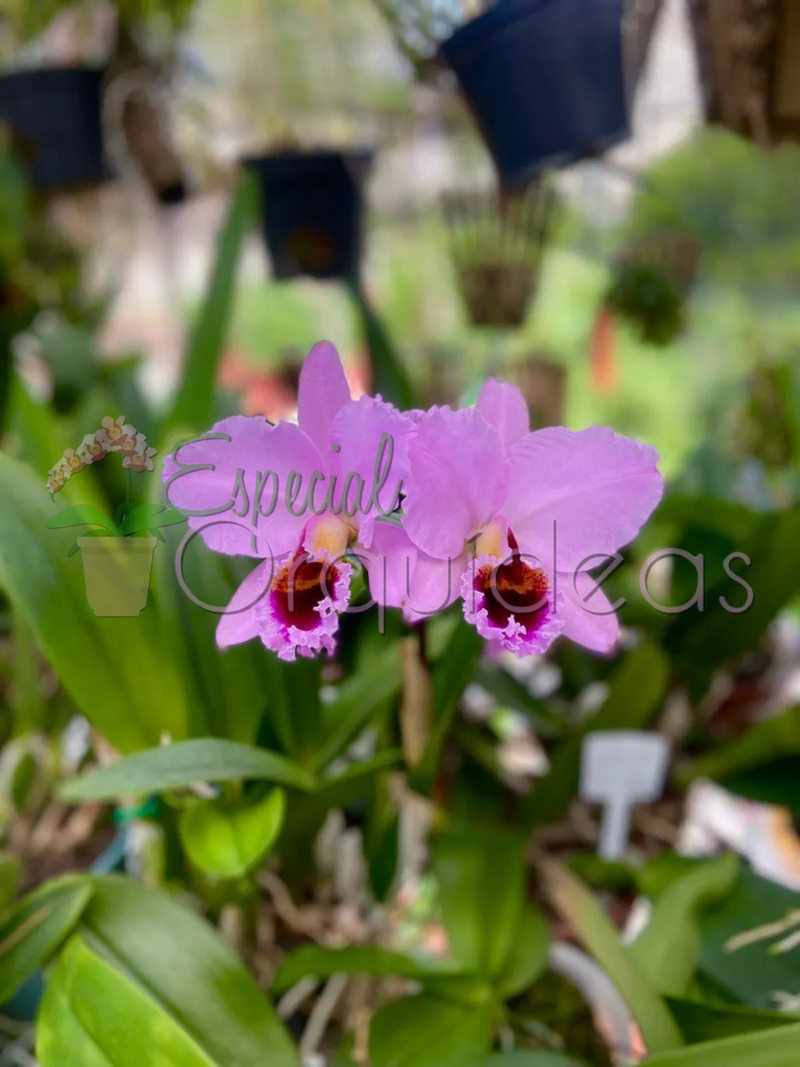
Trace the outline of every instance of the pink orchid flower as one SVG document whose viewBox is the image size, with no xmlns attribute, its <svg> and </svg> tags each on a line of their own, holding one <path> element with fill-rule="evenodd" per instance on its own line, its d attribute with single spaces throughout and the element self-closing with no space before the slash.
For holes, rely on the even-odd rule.
<svg viewBox="0 0 800 1067">
<path fill-rule="evenodd" d="M 522 395 L 514 386 L 491 380 L 484 385 L 475 409 L 433 408 L 416 420 L 416 431 L 409 447 L 409 472 L 404 481 L 404 529 L 380 529 L 383 550 L 390 543 L 393 564 L 382 573 L 389 601 L 403 607 L 408 619 L 424 617 L 463 597 L 465 616 L 495 648 L 523 654 L 543 653 L 559 633 L 596 652 L 608 655 L 617 645 L 619 622 L 608 600 L 587 572 L 609 562 L 619 548 L 633 540 L 662 497 L 663 483 L 654 449 L 599 426 L 576 432 L 559 427 L 530 432 L 528 408 Z"/>
<path fill-rule="evenodd" d="M 297 426 L 283 421 L 271 426 L 263 417 L 232 416 L 214 425 L 213 432 L 180 447 L 165 463 L 166 497 L 173 506 L 189 514 L 189 523 L 214 551 L 263 559 L 241 585 L 218 626 L 217 642 L 221 649 L 259 637 L 267 648 L 288 660 L 334 649 L 339 615 L 349 605 L 352 568 L 344 553 L 371 547 L 377 520 L 397 509 L 407 461 L 410 421 L 379 398 L 352 399 L 339 355 L 330 343 L 316 344 L 305 360 L 299 381 Z"/>
</svg>

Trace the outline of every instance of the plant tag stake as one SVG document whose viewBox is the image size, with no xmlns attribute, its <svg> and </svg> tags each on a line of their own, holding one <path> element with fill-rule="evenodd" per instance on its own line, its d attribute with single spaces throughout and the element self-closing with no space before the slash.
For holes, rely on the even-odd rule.
<svg viewBox="0 0 800 1067">
<path fill-rule="evenodd" d="M 591 734 L 585 738 L 582 752 L 581 795 L 584 800 L 605 806 L 598 854 L 605 860 L 616 860 L 624 855 L 628 842 L 632 808 L 637 804 L 652 802 L 662 796 L 668 766 L 669 746 L 667 739 L 657 734 L 641 731 L 604 731 Z"/>
</svg>

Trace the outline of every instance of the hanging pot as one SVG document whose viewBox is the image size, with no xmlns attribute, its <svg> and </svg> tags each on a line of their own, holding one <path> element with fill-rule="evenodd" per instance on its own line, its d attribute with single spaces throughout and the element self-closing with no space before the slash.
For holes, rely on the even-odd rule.
<svg viewBox="0 0 800 1067">
<path fill-rule="evenodd" d="M 524 324 L 534 293 L 536 274 L 535 268 L 520 264 L 489 263 L 471 265 L 463 265 L 458 268 L 458 280 L 461 293 L 469 312 L 472 325 L 479 327 L 486 327 L 516 329 Z"/>
<path fill-rule="evenodd" d="M 630 135 L 624 68 L 622 34 L 623 0 L 499 0 L 497 5 L 464 26 L 442 45 L 442 55 L 457 77 L 462 92 L 479 125 L 505 186 L 525 185 L 541 168 L 567 165 L 599 154 Z"/>
<path fill-rule="evenodd" d="M 358 279 L 363 246 L 364 216 L 363 187 L 372 157 L 369 150 L 350 151 L 286 152 L 245 160 L 245 165 L 256 171 L 262 183 L 264 231 L 276 278 L 283 279 L 304 275 L 322 279 Z"/>
<path fill-rule="evenodd" d="M 473 326 L 516 330 L 523 326 L 536 291 L 542 257 L 555 203 L 555 191 L 550 183 L 528 188 L 521 196 L 497 198 L 496 193 L 451 192 L 441 199 L 459 289 Z"/>
<path fill-rule="evenodd" d="M 48 190 L 93 185 L 109 180 L 112 175 L 104 154 L 102 128 L 102 97 L 103 71 L 99 69 L 54 67 L 13 72 L 0 77 L 0 120 L 9 124 L 33 189 Z"/>
</svg>

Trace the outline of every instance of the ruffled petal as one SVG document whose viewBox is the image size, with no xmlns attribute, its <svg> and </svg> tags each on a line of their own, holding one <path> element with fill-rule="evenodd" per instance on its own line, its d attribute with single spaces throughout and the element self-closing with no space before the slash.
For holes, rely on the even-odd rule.
<svg viewBox="0 0 800 1067">
<path fill-rule="evenodd" d="M 610 555 L 634 539 L 659 502 L 663 493 L 663 478 L 657 468 L 658 456 L 653 448 L 614 433 L 611 429 L 596 426 L 579 432 L 554 427 L 529 434 L 510 449 L 510 476 L 504 514 L 521 548 L 553 562 L 554 522 L 556 533 L 555 565 L 559 571 L 576 571 L 591 554 Z"/>
<path fill-rule="evenodd" d="M 466 542 L 496 515 L 506 494 L 507 472 L 503 447 L 496 431 L 476 409 L 453 411 L 448 408 L 434 408 L 419 420 L 409 448 L 410 472 L 405 482 L 404 525 L 411 538 L 422 551 L 435 558 L 456 560 L 462 553 Z"/>
<path fill-rule="evenodd" d="M 547 574 L 528 567 L 517 560 L 511 564 L 503 563 L 498 566 L 498 560 L 492 556 L 485 555 L 470 561 L 462 576 L 461 591 L 464 603 L 464 617 L 476 627 L 480 635 L 498 647 L 520 656 L 544 653 L 562 631 L 564 623 L 562 612 L 563 595 Z M 528 587 L 524 595 L 518 595 L 516 591 L 504 588 L 503 574 L 511 565 L 522 568 L 522 578 Z M 514 575 L 513 584 L 517 584 L 518 576 Z"/>
<path fill-rule="evenodd" d="M 300 374 L 298 392 L 298 422 L 301 428 L 315 444 L 327 465 L 329 454 L 329 438 L 332 425 L 337 414 L 352 398 L 341 361 L 336 349 L 330 342 L 324 341 L 315 345 L 307 355 Z"/>
<path fill-rule="evenodd" d="M 267 649 L 276 653 L 282 660 L 293 661 L 298 656 L 310 658 L 321 650 L 333 655 L 336 647 L 335 640 L 339 625 L 339 615 L 347 610 L 350 599 L 351 565 L 340 560 L 332 565 L 300 557 L 294 558 L 276 572 L 268 597 L 263 598 L 256 610 L 260 626 L 259 636 Z"/>
<path fill-rule="evenodd" d="M 292 550 L 299 542 L 308 514 L 291 514 L 286 505 L 286 490 L 290 472 L 297 471 L 302 477 L 301 489 L 292 508 L 301 513 L 312 473 L 321 469 L 322 462 L 314 443 L 296 426 L 283 422 L 273 427 L 261 417 L 233 416 L 215 424 L 211 433 L 179 447 L 164 465 L 165 494 L 170 504 L 189 515 L 189 526 L 199 532 L 211 549 L 226 554 L 277 558 Z M 261 514 L 256 514 L 257 537 L 253 532 L 257 487 L 260 491 Z M 316 485 L 315 499 L 324 500 L 326 486 Z"/>
<path fill-rule="evenodd" d="M 478 398 L 477 408 L 497 432 L 504 447 L 508 449 L 530 431 L 530 417 L 528 407 L 524 397 L 518 388 L 510 384 L 491 379 L 484 383 Z"/>
</svg>

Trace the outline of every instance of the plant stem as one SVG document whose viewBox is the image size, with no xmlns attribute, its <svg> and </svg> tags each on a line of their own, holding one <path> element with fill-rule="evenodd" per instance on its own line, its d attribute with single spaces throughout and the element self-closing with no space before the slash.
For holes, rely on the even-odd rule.
<svg viewBox="0 0 800 1067">
<path fill-rule="evenodd" d="M 421 626 L 419 631 L 402 639 L 400 647 L 403 684 L 399 715 L 403 748 L 408 765 L 412 768 L 418 767 L 422 761 L 432 730 L 432 689 L 430 671 L 426 661 L 426 653 L 424 641 L 424 630 Z"/>
</svg>

